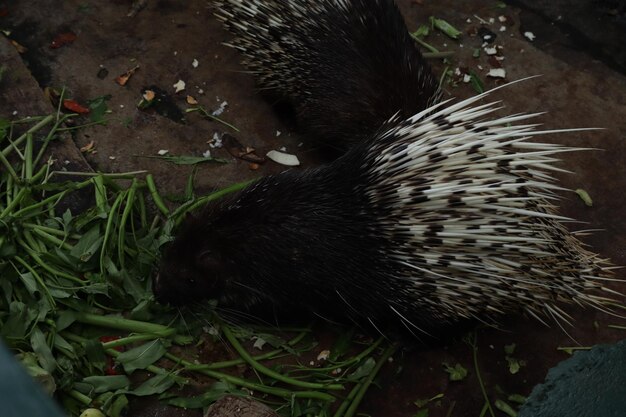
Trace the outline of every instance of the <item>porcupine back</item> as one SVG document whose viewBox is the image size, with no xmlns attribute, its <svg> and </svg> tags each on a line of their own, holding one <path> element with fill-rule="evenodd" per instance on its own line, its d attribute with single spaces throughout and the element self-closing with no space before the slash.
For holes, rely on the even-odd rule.
<svg viewBox="0 0 626 417">
<path fill-rule="evenodd" d="M 378 129 L 385 121 L 398 112 L 403 117 L 407 117 L 437 102 L 441 98 L 438 82 L 408 33 L 401 14 L 393 0 L 221 0 L 216 2 L 216 15 L 236 37 L 225 44 L 240 51 L 245 57 L 244 64 L 255 76 L 261 88 L 278 94 L 294 106 L 299 127 L 308 136 L 344 150 Z"/>
<path fill-rule="evenodd" d="M 608 311 L 608 295 L 617 295 L 604 285 L 612 279 L 611 264 L 585 249 L 563 223 L 570 220 L 557 214 L 554 204 L 563 190 L 551 176 L 556 154 L 578 149 L 528 140 L 531 136 L 560 131 L 538 131 L 535 124 L 515 124 L 535 115 L 518 115 L 488 119 L 496 104 L 476 105 L 487 93 L 446 107 L 444 102 L 407 119 L 393 118 L 374 135 L 331 164 L 313 170 L 289 171 L 262 179 L 226 201 L 213 203 L 184 225 L 164 258 L 157 294 L 170 300 L 187 300 L 191 297 L 217 298 L 221 305 L 239 307 L 263 303 L 302 305 L 323 316 L 347 317 L 379 327 L 396 321 L 416 334 L 469 318 L 489 322 L 504 314 L 524 312 L 541 320 L 568 321 L 569 317 L 559 306 L 559 302 L 571 302 Z M 188 271 L 184 279 L 181 283 L 181 270 Z M 198 254 L 208 253 L 208 261 Z"/>
</svg>

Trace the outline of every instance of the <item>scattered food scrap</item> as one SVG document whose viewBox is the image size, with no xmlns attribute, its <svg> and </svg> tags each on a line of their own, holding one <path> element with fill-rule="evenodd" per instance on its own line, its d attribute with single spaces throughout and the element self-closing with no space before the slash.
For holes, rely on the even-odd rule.
<svg viewBox="0 0 626 417">
<path fill-rule="evenodd" d="M 318 355 L 316 359 L 319 361 L 327 360 L 329 358 L 330 354 L 330 350 L 322 350 Z"/>
<path fill-rule="evenodd" d="M 222 139 L 222 135 L 220 133 L 216 132 L 215 132 L 212 138 L 212 139 L 207 142 L 211 148 L 221 148 L 223 145 Z"/>
<path fill-rule="evenodd" d="M 171 94 L 155 85 L 142 88 L 142 98 L 137 106 L 140 110 L 145 110 L 149 108 L 153 110 L 160 115 L 168 118 L 178 123 L 185 123 L 185 114 L 178 106 L 172 97 Z"/>
<path fill-rule="evenodd" d="M 187 95 L 186 100 L 187 103 L 191 105 L 197 105 L 198 103 L 198 102 L 193 96 L 189 95 Z"/>
<path fill-rule="evenodd" d="M 181 91 L 185 90 L 186 86 L 186 83 L 182 80 L 179 79 L 173 86 L 175 89 L 175 93 L 179 93 Z"/>
<path fill-rule="evenodd" d="M 142 95 L 143 99 L 149 102 L 151 102 L 155 97 L 155 92 L 152 90 L 148 89 L 144 91 L 144 92 Z"/>
<path fill-rule="evenodd" d="M 84 153 L 93 154 L 97 153 L 97 151 L 95 148 L 95 141 L 92 140 L 87 144 L 80 148 L 80 152 Z"/>
<path fill-rule="evenodd" d="M 497 54 L 497 49 L 494 45 L 494 47 L 485 47 L 484 50 L 487 55 L 493 55 Z"/>
<path fill-rule="evenodd" d="M 11 44 L 15 47 L 18 53 L 23 54 L 27 52 L 28 50 L 29 49 L 25 47 L 17 42 L 13 40 L 10 40 Z"/>
<path fill-rule="evenodd" d="M 81 105 L 75 101 L 70 99 L 64 99 L 63 102 L 63 107 L 66 109 L 79 114 L 86 114 L 90 112 L 89 108 L 85 107 Z"/>
<path fill-rule="evenodd" d="M 529 31 L 527 31 L 523 33 L 524 37 L 528 39 L 528 40 L 532 42 L 533 41 L 537 38 L 536 37 L 533 32 Z"/>
<path fill-rule="evenodd" d="M 593 201 L 591 197 L 588 193 L 588 192 L 583 189 L 579 189 L 581 188 L 575 190 L 575 192 L 580 198 L 584 203 L 586 206 L 591 207 L 593 206 Z"/>
<path fill-rule="evenodd" d="M 133 68 L 115 78 L 115 82 L 119 84 L 121 86 L 125 86 L 129 80 L 130 78 L 140 67 L 139 65 L 138 65 Z"/>
<path fill-rule="evenodd" d="M 194 59 L 192 62 L 192 66 L 193 68 L 197 68 L 199 65 L 199 63 L 197 59 Z"/>
<path fill-rule="evenodd" d="M 300 162 L 297 156 L 273 150 L 271 150 L 265 155 L 270 159 L 275 162 L 282 165 L 289 166 L 299 166 Z"/>
<path fill-rule="evenodd" d="M 225 110 L 228 105 L 228 102 L 226 101 L 222 101 L 219 106 L 216 110 L 212 111 L 212 116 L 220 116 Z"/>
<path fill-rule="evenodd" d="M 231 156 L 253 163 L 261 164 L 265 162 L 265 158 L 256 154 L 254 148 L 242 145 L 234 136 L 228 134 L 224 134 L 221 139 L 223 145 Z"/>
<path fill-rule="evenodd" d="M 505 69 L 501 68 L 493 68 L 492 70 L 491 68 L 487 74 L 488 77 L 494 78 L 498 78 L 502 79 L 506 78 L 506 73 Z"/>
<path fill-rule="evenodd" d="M 163 156 L 169 153 L 169 150 L 163 149 L 162 149 L 157 152 L 158 155 Z"/>
<path fill-rule="evenodd" d="M 254 348 L 261 350 L 263 349 L 263 347 L 267 342 L 266 340 L 261 337 L 257 336 L 254 336 L 253 339 L 255 340 L 253 345 L 253 349 Z"/>
<path fill-rule="evenodd" d="M 497 35 L 489 29 L 483 26 L 482 26 L 477 30 L 477 35 L 485 42 L 489 44 L 495 42 Z"/>
</svg>

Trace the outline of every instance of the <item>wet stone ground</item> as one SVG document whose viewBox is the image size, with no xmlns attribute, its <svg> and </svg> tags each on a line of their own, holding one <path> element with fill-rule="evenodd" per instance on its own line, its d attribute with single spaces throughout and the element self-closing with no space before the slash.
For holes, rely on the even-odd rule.
<svg viewBox="0 0 626 417">
<path fill-rule="evenodd" d="M 209 142 L 217 132 L 234 134 L 242 145 L 255 148 L 258 155 L 280 148 L 297 155 L 304 170 L 329 158 L 317 145 L 304 141 L 288 118 L 283 117 L 256 92 L 253 78 L 243 70 L 238 54 L 222 45 L 229 37 L 215 20 L 206 1 L 152 0 L 133 17 L 128 17 L 131 1 L 75 1 L 19 0 L 0 3 L 0 29 L 11 31 L 8 37 L 27 49 L 18 54 L 6 38 L 0 39 L 0 55 L 13 79 L 10 92 L 0 90 L 0 117 L 48 113 L 51 109 L 42 92 L 45 87 L 65 87 L 69 96 L 82 103 L 99 96 L 110 95 L 109 108 L 113 110 L 107 125 L 84 129 L 65 142 L 58 152 L 76 168 L 110 172 L 147 170 L 153 173 L 159 186 L 174 196 L 183 188 L 192 168 L 145 158 L 167 149 L 171 155 L 201 156 L 207 150 L 230 163 L 199 165 L 195 186 L 201 192 L 285 169 L 270 161 L 257 167 L 230 155 L 224 148 L 211 148 Z M 469 34 L 483 23 L 495 34 L 508 81 L 539 74 L 543 76 L 495 93 L 493 98 L 504 100 L 505 113 L 547 111 L 538 119 L 548 127 L 600 127 L 606 130 L 551 136 L 551 140 L 568 145 L 604 149 L 563 155 L 563 167 L 575 173 L 559 176 L 566 187 L 584 189 L 593 197 L 593 207 L 588 207 L 572 192 L 561 203 L 563 213 L 587 223 L 582 227 L 602 230 L 584 239 L 596 251 L 619 265 L 626 264 L 626 123 L 626 57 L 622 43 L 626 36 L 626 17 L 623 2 L 599 1 L 538 1 L 515 0 L 503 9 L 494 1 L 479 0 L 474 2 L 397 0 L 411 32 L 430 16 L 442 17 L 464 32 L 458 43 L 437 33 L 426 40 L 441 50 L 455 52 L 449 63 L 432 60 L 433 69 L 440 75 L 446 66 L 473 69 L 490 88 L 499 82 L 484 75 L 496 64 L 483 53 L 478 59 L 471 56 L 483 41 Z M 444 393 L 444 397 L 430 406 L 430 416 L 478 416 L 484 401 L 473 372 L 472 349 L 459 338 L 452 337 L 442 345 L 406 347 L 383 369 L 375 386 L 371 388 L 359 412 L 374 416 L 412 416 L 419 410 L 413 401 Z M 520 317 L 502 323 L 502 330 L 483 329 L 478 332 L 479 364 L 486 389 L 527 395 L 534 385 L 542 381 L 548 369 L 569 355 L 556 347 L 574 345 L 572 338 L 584 346 L 624 339 L 626 333 L 606 326 L 625 323 L 597 311 L 569 309 L 577 324 L 566 332 Z M 221 118 L 239 129 L 239 133 L 220 123 L 202 118 L 198 113 L 186 113 L 188 94 L 209 110 L 216 110 L 225 100 L 228 104 Z M 132 404 L 132 415 L 182 416 L 196 413 L 161 407 L 153 398 Z M 137 109 L 145 88 L 163 92 L 167 103 L 158 111 Z M 441 362 L 464 364 L 471 372 L 465 381 L 450 382 Z M 526 363 L 515 375 L 510 374 L 503 346 L 516 343 L 515 357 Z M 461 81 L 458 86 L 446 85 L 446 97 L 466 97 L 476 93 Z M 56 35 L 70 31 L 77 35 L 73 42 L 55 49 L 49 47 Z M 114 82 L 114 78 L 139 65 L 125 87 Z M 175 95 L 173 85 L 183 79 L 187 90 Z M 96 152 L 81 154 L 78 149 L 92 142 Z M 523 32 L 531 32 L 537 37 L 531 42 Z M 499 16 L 505 16 L 507 23 L 500 23 Z M 320 328 L 321 339 L 329 338 Z"/>
</svg>

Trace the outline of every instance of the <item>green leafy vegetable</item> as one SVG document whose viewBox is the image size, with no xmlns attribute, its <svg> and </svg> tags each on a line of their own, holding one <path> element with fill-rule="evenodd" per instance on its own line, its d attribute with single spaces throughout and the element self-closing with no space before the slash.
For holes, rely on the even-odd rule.
<svg viewBox="0 0 626 417">
<path fill-rule="evenodd" d="M 447 362 L 441 363 L 444 367 L 445 372 L 449 374 L 449 379 L 452 381 L 458 381 L 462 380 L 466 377 L 468 372 L 466 368 L 464 368 L 461 364 L 457 363 L 453 366 L 450 366 Z"/>
<path fill-rule="evenodd" d="M 429 19 L 432 28 L 436 28 L 445 34 L 449 37 L 453 39 L 458 39 L 462 33 L 446 21 L 442 19 L 435 18 L 433 15 Z"/>
</svg>

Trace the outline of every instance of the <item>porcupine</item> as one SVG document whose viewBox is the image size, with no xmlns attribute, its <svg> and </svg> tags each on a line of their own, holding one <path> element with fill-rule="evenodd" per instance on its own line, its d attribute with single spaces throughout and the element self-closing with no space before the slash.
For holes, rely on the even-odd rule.
<svg viewBox="0 0 626 417">
<path fill-rule="evenodd" d="M 341 150 L 345 150 L 379 128 L 385 121 L 398 112 L 403 117 L 408 117 L 437 102 L 441 97 L 439 83 L 408 33 L 402 16 L 392 0 L 278 0 L 260 1 L 227 0 L 216 2 L 216 15 L 236 37 L 225 44 L 241 51 L 245 58 L 244 65 L 255 75 L 261 89 L 282 98 L 294 107 L 298 126 L 305 135 Z"/>
<path fill-rule="evenodd" d="M 555 154 L 577 149 L 528 141 L 529 136 L 551 132 L 534 130 L 533 124 L 509 125 L 530 118 L 533 114 L 489 119 L 485 117 L 497 108 L 494 104 L 476 105 L 487 93 L 453 104 L 446 102 L 431 105 L 411 117 L 399 114 L 388 119 L 375 133 L 364 134 L 347 153 L 327 166 L 301 171 L 289 171 L 262 179 L 232 197 L 212 203 L 185 221 L 171 245 L 165 250 L 154 290 L 159 300 L 179 304 L 202 298 L 217 298 L 220 305 L 242 309 L 263 303 L 298 304 L 326 317 L 346 316 L 378 327 L 382 323 L 399 322 L 415 333 L 426 332 L 433 327 L 469 319 L 487 321 L 503 314 L 523 311 L 541 320 L 546 316 L 560 321 L 569 319 L 557 302 L 568 301 L 605 310 L 610 290 L 603 285 L 611 276 L 609 263 L 588 251 L 561 223 L 567 219 L 557 214 L 553 203 L 561 189 L 550 176 Z M 348 3 L 321 1 L 322 5 L 336 4 L 339 9 Z M 228 3 L 245 9 L 237 0 Z"/>
</svg>

